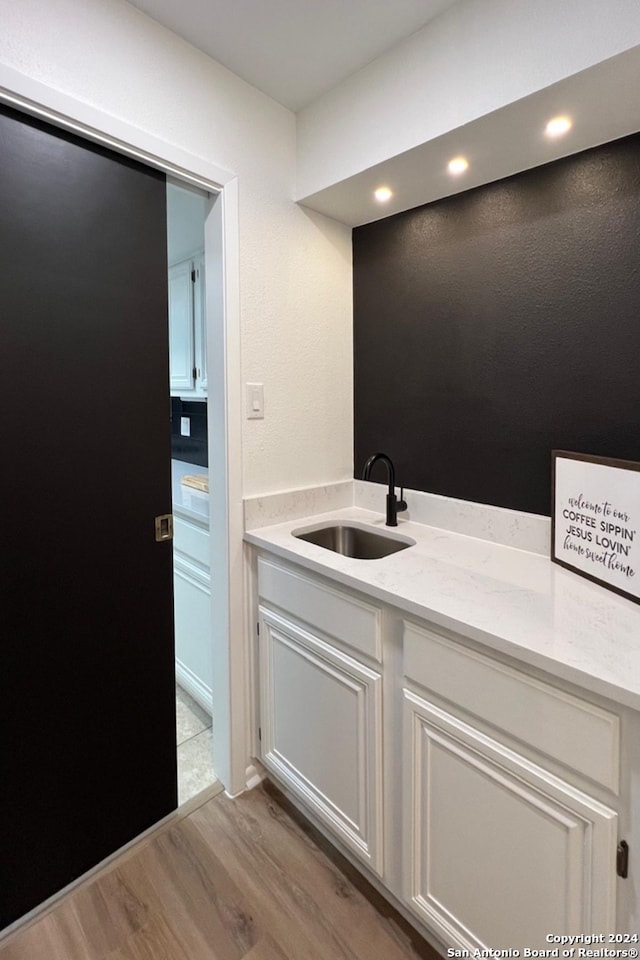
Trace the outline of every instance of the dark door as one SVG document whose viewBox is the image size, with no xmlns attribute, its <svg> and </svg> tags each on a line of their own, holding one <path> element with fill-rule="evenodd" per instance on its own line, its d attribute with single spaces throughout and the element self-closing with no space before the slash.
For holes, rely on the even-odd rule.
<svg viewBox="0 0 640 960">
<path fill-rule="evenodd" d="M 0 671 L 0 928 L 11 923 L 176 807 L 174 668 L 171 543 L 154 541 L 154 517 L 171 512 L 165 178 L 157 172 L 8 109 L 0 108 L 0 403 L 2 542 Z"/>
</svg>

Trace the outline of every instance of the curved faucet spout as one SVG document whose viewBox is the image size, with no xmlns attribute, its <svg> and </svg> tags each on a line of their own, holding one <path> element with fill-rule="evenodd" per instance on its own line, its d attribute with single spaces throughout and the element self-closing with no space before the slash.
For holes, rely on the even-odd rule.
<svg viewBox="0 0 640 960">
<path fill-rule="evenodd" d="M 369 457 L 364 466 L 362 480 L 369 480 L 370 473 L 372 468 L 377 461 L 382 461 L 385 465 L 387 469 L 388 481 L 388 491 L 386 501 L 386 525 L 393 526 L 397 526 L 397 513 L 407 509 L 407 504 L 402 498 L 402 489 L 400 501 L 395 494 L 395 471 L 394 466 L 389 456 L 380 452 Z"/>
<path fill-rule="evenodd" d="M 386 464 L 389 486 L 389 492 L 394 492 L 395 484 L 395 470 L 392 462 L 388 455 L 379 452 L 374 454 L 367 459 L 363 471 L 363 480 L 368 480 L 372 468 L 375 463 L 380 460 Z"/>
</svg>

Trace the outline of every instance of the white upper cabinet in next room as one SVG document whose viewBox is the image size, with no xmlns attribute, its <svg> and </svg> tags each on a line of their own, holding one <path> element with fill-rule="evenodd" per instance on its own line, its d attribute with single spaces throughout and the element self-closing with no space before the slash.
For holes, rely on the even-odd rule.
<svg viewBox="0 0 640 960">
<path fill-rule="evenodd" d="M 204 225 L 207 196 L 194 188 L 167 183 L 167 224 L 168 286 L 170 351 L 170 389 L 172 396 L 181 396 L 191 399 L 204 399 L 207 395 L 205 291 L 204 250 Z"/>
<path fill-rule="evenodd" d="M 206 346 L 206 327 L 204 305 L 204 258 L 200 255 L 180 262 L 169 268 L 168 288 L 169 302 L 170 364 L 170 387 L 172 395 L 198 397 L 207 397 Z"/>
</svg>

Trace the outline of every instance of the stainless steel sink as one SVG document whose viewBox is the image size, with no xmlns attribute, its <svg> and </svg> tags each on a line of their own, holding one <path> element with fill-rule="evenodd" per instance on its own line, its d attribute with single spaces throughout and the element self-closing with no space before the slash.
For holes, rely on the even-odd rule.
<svg viewBox="0 0 640 960">
<path fill-rule="evenodd" d="M 319 528 L 309 531 L 293 532 L 293 536 L 342 555 L 357 559 L 377 559 L 385 557 L 414 545 L 415 541 L 400 538 L 367 530 L 347 524 L 338 524 Z"/>
</svg>

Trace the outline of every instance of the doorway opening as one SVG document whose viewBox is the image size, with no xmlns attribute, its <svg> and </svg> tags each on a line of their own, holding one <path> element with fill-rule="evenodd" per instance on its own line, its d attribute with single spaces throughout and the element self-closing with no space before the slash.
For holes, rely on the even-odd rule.
<svg viewBox="0 0 640 960">
<path fill-rule="evenodd" d="M 217 571 L 212 581 L 213 712 L 215 732 L 214 765 L 217 776 L 231 796 L 246 788 L 251 724 L 246 709 L 249 646 L 245 631 L 241 423 L 242 393 L 240 354 L 240 297 L 239 189 L 237 175 L 185 147 L 176 145 L 107 111 L 40 82 L 0 62 L 0 102 L 159 170 L 182 186 L 197 185 L 208 197 L 205 231 L 206 236 L 209 397 L 209 473 L 214 496 L 210 496 L 211 526 L 217 534 L 210 537 L 211 566 Z M 215 262 L 215 270 L 209 270 L 210 259 Z"/>
<path fill-rule="evenodd" d="M 231 796 L 246 788 L 249 733 L 246 699 L 248 645 L 244 629 L 244 597 L 242 540 L 243 526 L 240 413 L 241 407 L 238 220 L 239 216 L 238 182 L 235 175 L 187 149 L 181 148 L 103 110 L 32 79 L 4 64 L 0 64 L 0 103 L 121 155 L 177 179 L 181 185 L 191 184 L 199 186 L 207 198 L 205 223 L 207 276 L 207 298 L 209 394 L 212 400 L 208 413 L 209 451 L 216 451 L 209 459 L 215 497 L 211 498 L 211 530 L 217 534 L 210 537 L 211 568 L 217 570 L 211 584 L 210 622 L 212 631 L 213 687 L 213 724 L 215 728 L 214 765 L 220 781 Z M 83 801 L 81 810 L 91 819 L 86 837 L 97 837 L 108 855 L 131 836 L 144 830 L 150 818 L 160 821 L 163 810 L 152 812 L 159 805 L 157 784 L 144 776 L 140 777 L 139 751 L 131 765 L 141 783 L 134 794 L 149 802 L 144 822 L 133 819 L 130 789 L 125 803 L 110 803 L 108 816 L 101 817 L 92 805 Z M 140 443 L 134 443 L 131 457 L 120 458 L 126 462 L 126 476 L 142 477 L 143 499 L 145 509 L 153 499 L 150 493 L 158 477 L 163 476 L 164 498 L 160 513 L 169 509 L 170 461 L 168 457 L 167 428 L 168 402 L 166 380 L 166 341 L 161 356 L 163 368 L 158 379 L 158 391 L 153 393 L 152 409 L 160 413 L 156 435 L 163 438 L 163 462 L 159 464 L 142 458 L 140 472 L 136 466 Z M 171 773 L 171 793 L 175 788 L 175 768 L 171 740 L 175 743 L 174 711 L 165 710 L 166 724 L 150 723 L 152 734 L 147 751 L 141 753 L 162 763 Z M 126 325 L 119 353 L 104 383 L 117 385 L 116 406 L 126 397 L 119 380 L 112 375 L 112 369 L 148 370 L 150 362 L 149 341 L 142 336 L 142 354 L 135 364 L 128 340 L 137 323 Z M 63 865 L 72 879 L 97 860 L 95 854 L 86 855 L 75 840 L 65 848 L 65 856 L 44 858 L 56 866 Z M 155 617 L 165 626 L 171 618 L 160 606 L 159 600 L 169 597 L 169 590 L 165 588 L 143 605 L 149 616 L 137 635 L 156 637 L 161 633 L 150 621 Z M 121 742 L 94 703 L 87 713 L 91 720 L 88 730 L 107 731 L 106 748 L 114 751 Z M 39 789 L 37 801 L 39 819 L 43 810 L 51 812 L 53 828 L 38 833 L 39 845 L 43 836 L 56 837 L 62 808 L 52 805 L 50 796 L 42 807 L 43 791 Z M 102 406 L 113 409 L 81 363 L 68 378 L 69 383 L 82 373 L 87 381 L 87 395 L 98 397 Z M 173 697 L 174 673 L 171 656 L 165 657 L 162 703 L 170 704 Z M 129 825 L 126 837 L 109 838 L 107 827 L 115 821 L 115 810 L 128 814 Z M 144 215 L 131 222 L 150 226 L 150 243 L 162 236 L 163 246 L 165 225 Z M 110 583 L 113 571 L 123 568 L 121 538 L 113 537 L 105 540 L 116 544 L 121 553 L 101 578 L 92 570 L 95 579 Z M 59 688 L 45 676 L 44 688 L 53 691 L 61 708 L 74 701 L 62 697 Z M 140 708 L 139 689 L 147 689 L 147 674 L 129 699 L 138 715 Z M 104 780 L 104 754 L 94 749 L 93 753 L 99 760 L 101 773 L 92 779 L 101 786 Z M 160 670 L 159 658 L 143 661 L 143 669 L 154 675 Z M 16 846 L 14 830 L 11 838 L 19 853 L 18 863 L 28 866 L 31 861 L 20 844 Z M 121 592 L 128 597 L 137 589 L 137 579 L 129 578 Z M 41 425 L 52 415 L 50 398 L 35 435 L 45 435 Z M 109 785 L 128 787 L 131 777 L 113 776 Z M 92 492 L 93 500 L 86 512 L 89 517 L 95 510 L 95 487 L 91 484 L 79 484 Z M 95 642 L 90 650 L 84 645 L 81 655 L 92 656 L 103 647 Z M 41 774 L 31 768 L 28 780 L 40 786 Z M 77 850 L 83 858 L 79 868 L 74 868 L 71 854 Z M 133 429 L 129 411 L 127 435 L 139 440 L 140 435 Z M 42 464 L 53 459 L 41 456 L 33 475 L 41 476 Z M 130 222 L 130 207 L 126 205 L 121 221 L 125 224 Z M 122 693 L 122 677 L 118 674 L 116 704 Z M 56 512 L 64 519 L 78 510 L 75 504 L 73 510 Z M 30 899 L 42 901 L 49 892 L 45 889 Z M 40 526 L 52 539 L 49 519 Z M 166 261 L 163 256 L 158 258 L 161 265 L 161 277 L 165 275 Z M 113 457 L 104 470 L 105 476 L 111 476 Z M 141 385 L 138 380 L 128 395 L 135 396 Z M 118 605 L 109 600 L 110 615 L 118 611 Z M 66 545 L 68 538 L 66 529 L 57 542 Z M 83 784 L 91 784 L 92 778 L 83 770 Z M 53 781 L 61 781 L 60 768 L 57 764 Z M 14 870 L 12 888 L 21 892 Z M 29 660 L 20 646 L 21 666 Z M 113 488 L 123 487 L 120 472 Z M 128 515 L 132 505 L 128 498 L 123 512 Z M 10 702 L 16 701 L 13 676 Z M 59 590 L 55 599 L 64 597 L 69 590 Z M 132 270 L 129 260 L 123 269 L 126 275 Z M 86 331 L 88 310 L 80 326 Z M 59 894 L 52 893 L 45 903 L 50 904 Z M 54 328 L 48 316 L 43 328 Z M 70 821 L 68 803 L 65 798 L 64 811 Z M 131 239 L 125 230 L 122 247 Z M 103 279 L 105 272 L 100 261 L 98 273 Z M 51 434 L 50 441 L 54 446 L 60 438 Z M 119 311 L 111 311 L 110 318 L 122 316 Z M 156 314 L 166 315 L 166 303 Z M 67 262 L 75 264 L 77 257 L 70 255 Z M 85 623 L 80 635 L 86 639 L 87 632 Z M 114 289 L 121 287 L 120 278 L 116 278 Z M 97 796 L 111 797 L 104 789 Z M 101 236 L 98 231 L 89 232 L 93 238 Z M 87 237 L 83 237 L 77 245 L 81 249 Z M 89 683 L 86 687 L 89 696 L 94 688 Z M 15 777 L 16 784 L 23 785 L 23 778 Z M 45 197 L 55 196 L 55 191 L 47 191 Z M 116 656 L 111 662 L 118 665 L 121 658 Z M 153 696 L 148 696 L 149 705 L 156 702 Z M 149 298 L 145 295 L 141 300 L 144 307 Z M 74 492 L 78 484 L 67 484 Z M 146 271 L 139 271 L 137 276 L 147 276 Z M 105 302 L 112 303 L 111 296 L 105 296 Z M 154 542 L 154 556 L 160 555 Z M 77 833 L 78 824 L 75 820 L 72 827 Z M 127 630 L 114 634 L 125 637 Z M 102 442 L 98 448 L 111 449 Z M 240 640 L 231 644 L 232 635 Z M 35 499 L 41 500 L 41 488 Z M 170 579 L 171 563 L 166 571 Z M 211 260 L 216 266 L 208 270 Z M 159 220 L 166 214 L 162 208 Z M 19 542 L 25 541 L 21 531 Z M 24 287 L 30 289 L 31 279 Z M 151 392 L 140 390 L 142 396 Z"/>
<path fill-rule="evenodd" d="M 174 521 L 173 559 L 176 687 L 176 736 L 179 804 L 184 803 L 216 781 L 213 766 L 213 664 L 211 584 L 208 430 L 207 311 L 205 255 L 205 220 L 211 197 L 202 190 L 171 180 L 167 180 L 167 237 L 170 373 L 172 499 Z"/>
</svg>

